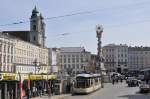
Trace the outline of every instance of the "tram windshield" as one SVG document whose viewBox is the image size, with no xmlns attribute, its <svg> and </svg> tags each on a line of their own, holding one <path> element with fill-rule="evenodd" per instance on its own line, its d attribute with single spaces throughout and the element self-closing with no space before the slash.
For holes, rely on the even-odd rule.
<svg viewBox="0 0 150 99">
<path fill-rule="evenodd" d="M 90 86 L 90 78 L 85 78 L 81 77 L 83 78 L 77 78 L 76 81 L 75 87 L 80 88 L 89 88 Z"/>
</svg>

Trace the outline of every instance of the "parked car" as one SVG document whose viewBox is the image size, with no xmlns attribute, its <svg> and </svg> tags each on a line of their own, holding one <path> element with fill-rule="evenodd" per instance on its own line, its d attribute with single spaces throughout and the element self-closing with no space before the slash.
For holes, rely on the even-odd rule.
<svg viewBox="0 0 150 99">
<path fill-rule="evenodd" d="M 146 93 L 150 92 L 150 88 L 148 84 L 145 83 L 147 82 L 141 82 L 140 87 L 139 85 L 140 91 L 140 93 Z"/>
<path fill-rule="evenodd" d="M 134 78 L 135 79 L 130 79 L 128 82 L 128 87 L 134 87 L 139 86 L 139 81 L 138 80 Z"/>
<path fill-rule="evenodd" d="M 135 77 L 127 77 L 126 80 L 127 85 L 129 81 L 133 79 L 135 79 Z"/>
</svg>

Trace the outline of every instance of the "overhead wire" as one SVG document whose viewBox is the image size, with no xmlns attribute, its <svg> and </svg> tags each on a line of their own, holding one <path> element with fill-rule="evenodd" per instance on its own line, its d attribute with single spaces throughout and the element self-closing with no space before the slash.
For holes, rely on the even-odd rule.
<svg viewBox="0 0 150 99">
<path fill-rule="evenodd" d="M 85 11 L 74 13 L 67 14 L 58 16 L 50 17 L 45 18 L 44 20 L 49 20 L 61 18 L 73 16 L 78 15 L 89 14 L 102 10 L 115 9 L 124 8 L 132 6 L 131 7 L 138 5 L 144 4 L 148 4 L 150 1 L 145 1 L 147 2 L 142 2 L 128 5 L 114 7 L 104 8 L 97 9 L 93 10 Z M 31 22 L 29 21 L 17 21 L 19 22 L 15 22 L 6 24 L 0 24 L 0 26 L 5 26 L 16 25 Z"/>
</svg>

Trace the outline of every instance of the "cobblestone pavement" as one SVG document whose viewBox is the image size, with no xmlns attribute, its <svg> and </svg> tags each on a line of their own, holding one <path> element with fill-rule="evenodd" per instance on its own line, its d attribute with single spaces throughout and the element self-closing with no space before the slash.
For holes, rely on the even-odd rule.
<svg viewBox="0 0 150 99">
<path fill-rule="evenodd" d="M 109 83 L 110 84 L 106 84 L 104 88 L 97 91 L 93 93 L 87 95 L 83 95 L 69 96 L 65 98 L 62 99 L 150 99 L 150 94 L 140 94 L 139 91 L 139 87 L 127 87 L 127 84 L 125 83 L 120 83 L 113 85 Z"/>
<path fill-rule="evenodd" d="M 110 83 L 107 84 L 106 83 L 104 88 L 90 94 L 86 95 L 77 95 L 71 96 L 70 94 L 66 95 L 60 95 L 51 97 L 51 98 L 45 97 L 39 98 L 41 97 L 37 98 L 32 98 L 35 99 L 150 99 L 150 94 L 141 94 L 137 91 L 139 91 L 139 88 L 137 87 L 127 87 L 127 84 L 125 83 L 120 83 L 113 85 Z"/>
<path fill-rule="evenodd" d="M 70 96 L 70 94 L 63 94 L 61 95 L 56 95 L 49 97 L 47 96 L 37 97 L 31 99 L 66 99 L 64 98 Z"/>
</svg>

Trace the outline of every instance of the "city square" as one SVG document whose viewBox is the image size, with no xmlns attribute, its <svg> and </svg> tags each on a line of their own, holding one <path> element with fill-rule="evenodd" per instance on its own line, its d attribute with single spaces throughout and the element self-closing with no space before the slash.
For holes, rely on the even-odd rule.
<svg viewBox="0 0 150 99">
<path fill-rule="evenodd" d="M 110 83 L 104 85 L 106 86 L 102 89 L 96 91 L 90 94 L 84 95 L 75 95 L 73 96 L 69 94 L 69 95 L 58 97 L 54 97 L 54 99 L 148 99 L 150 98 L 150 94 L 143 94 L 139 93 L 139 88 L 137 87 L 127 87 L 127 83 L 126 85 L 125 82 L 124 83 L 120 83 L 113 85 Z M 39 97 L 34 99 L 50 99 L 46 96 L 42 98 Z M 53 97 L 51 98 L 53 99 Z"/>
<path fill-rule="evenodd" d="M 116 0 L 115 2 L 112 0 L 56 0 L 53 1 L 49 0 L 26 0 L 22 1 L 18 0 L 2 0 L 0 8 L 1 15 L 0 18 L 0 99 L 150 99 L 150 61 L 149 24 L 150 15 L 148 12 L 150 9 L 150 2 L 147 0 L 128 0 L 124 1 Z"/>
</svg>

